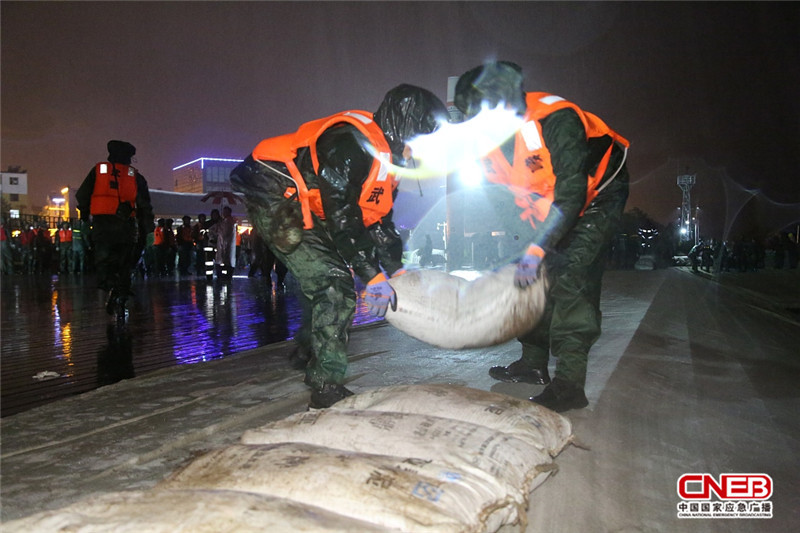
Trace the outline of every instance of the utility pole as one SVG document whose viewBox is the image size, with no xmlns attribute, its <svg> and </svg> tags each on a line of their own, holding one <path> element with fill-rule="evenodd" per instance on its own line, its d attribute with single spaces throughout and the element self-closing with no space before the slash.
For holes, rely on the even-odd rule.
<svg viewBox="0 0 800 533">
<path fill-rule="evenodd" d="M 463 195 L 459 192 L 462 188 L 458 176 L 458 171 L 454 170 L 447 175 L 446 180 L 446 239 L 445 243 L 446 253 L 446 271 L 456 270 L 462 267 L 464 251 L 464 211 L 465 207 Z M 455 87 L 459 77 L 450 76 L 447 83 L 447 107 L 451 121 L 456 122 L 463 120 L 463 115 L 454 104 Z"/>
<path fill-rule="evenodd" d="M 692 237 L 691 233 L 693 233 L 694 229 L 691 218 L 691 189 L 696 182 L 696 174 L 684 174 L 677 176 L 677 184 L 682 192 L 681 217 L 679 240 L 680 242 L 689 241 Z"/>
</svg>

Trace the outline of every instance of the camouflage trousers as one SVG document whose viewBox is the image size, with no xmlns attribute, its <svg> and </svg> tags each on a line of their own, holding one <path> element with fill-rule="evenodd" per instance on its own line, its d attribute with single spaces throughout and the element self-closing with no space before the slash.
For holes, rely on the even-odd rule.
<svg viewBox="0 0 800 533">
<path fill-rule="evenodd" d="M 326 383 L 342 384 L 347 370 L 347 353 L 348 331 L 353 319 L 356 303 L 354 280 L 349 267 L 340 256 L 324 222 L 314 216 L 314 227 L 303 231 L 303 239 L 291 253 L 283 253 L 267 241 L 269 248 L 288 269 L 299 283 L 304 304 L 303 323 L 295 338 L 298 345 L 313 355 L 306 369 L 306 382 L 313 387 L 319 387 Z M 268 210 L 250 206 L 249 212 L 257 231 L 262 235 L 269 235 L 268 227 L 271 223 Z"/>
<path fill-rule="evenodd" d="M 627 171 L 617 184 L 612 183 L 607 195 L 599 196 L 561 241 L 554 252 L 549 250 L 544 260 L 550 285 L 545 311 L 539 323 L 529 332 L 519 338 L 522 345 L 522 360 L 536 368 L 546 367 L 551 353 L 558 358 L 555 375 L 581 387 L 585 385 L 589 350 L 601 335 L 601 319 L 600 302 L 602 279 L 611 240 L 618 226 L 627 198 Z"/>
</svg>

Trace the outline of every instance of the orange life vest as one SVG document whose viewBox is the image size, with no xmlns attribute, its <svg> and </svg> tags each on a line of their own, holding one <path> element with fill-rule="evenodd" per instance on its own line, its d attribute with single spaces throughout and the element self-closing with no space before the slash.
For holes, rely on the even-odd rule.
<svg viewBox="0 0 800 533">
<path fill-rule="evenodd" d="M 608 183 L 615 177 L 617 172 L 600 187 L 599 186 L 607 170 L 614 144 L 618 143 L 627 149 L 630 143 L 624 138 L 612 130 L 596 115 L 582 110 L 576 105 L 558 96 L 540 92 L 531 92 L 526 94 L 527 111 L 524 117 L 525 122 L 516 134 L 513 165 L 509 164 L 499 147 L 488 154 L 484 160 L 485 175 L 488 181 L 508 187 L 514 195 L 516 205 L 522 209 L 520 218 L 528 221 L 535 228 L 537 223 L 545 220 L 553 203 L 556 177 L 552 165 L 550 152 L 543 140 L 541 120 L 558 110 L 569 108 L 574 110 L 582 122 L 588 139 L 608 135 L 613 141 L 602 157 L 595 172 L 587 177 L 587 188 L 586 201 L 580 215 Z"/>
<path fill-rule="evenodd" d="M 121 203 L 129 203 L 131 208 L 131 217 L 135 216 L 134 210 L 138 189 L 137 191 L 136 169 L 131 166 L 117 163 L 101 162 L 95 166 L 95 183 L 93 192 L 90 202 L 90 214 L 95 215 L 115 215 Z"/>
<path fill-rule="evenodd" d="M 374 122 L 372 113 L 364 111 L 346 111 L 328 117 L 309 122 L 303 125 L 294 133 L 262 140 L 255 148 L 251 154 L 256 161 L 277 161 L 285 164 L 290 174 L 289 178 L 295 183 L 295 187 L 288 187 L 284 195 L 288 198 L 296 194 L 301 205 L 305 230 L 313 227 L 312 212 L 324 221 L 325 217 L 320 196 L 319 189 L 308 189 L 304 180 L 294 161 L 300 148 L 309 147 L 314 172 L 319 173 L 319 163 L 316 145 L 318 139 L 324 131 L 338 124 L 351 124 L 364 134 L 375 150 L 373 164 L 367 178 L 363 183 L 359 203 L 362 214 L 363 224 L 367 227 L 384 218 L 392 209 L 394 192 L 398 183 L 388 165 L 391 161 L 391 151 L 380 127 Z"/>
<path fill-rule="evenodd" d="M 165 228 L 161 226 L 157 226 L 154 230 L 154 243 L 153 241 L 154 246 L 159 246 L 165 244 Z"/>
<path fill-rule="evenodd" d="M 72 241 L 72 230 L 70 229 L 60 229 L 58 232 L 59 238 L 59 242 L 64 243 L 71 243 Z"/>
</svg>

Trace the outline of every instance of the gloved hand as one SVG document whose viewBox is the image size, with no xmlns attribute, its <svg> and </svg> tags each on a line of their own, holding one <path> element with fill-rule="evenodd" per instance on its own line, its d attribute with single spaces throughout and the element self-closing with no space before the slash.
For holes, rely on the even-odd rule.
<svg viewBox="0 0 800 533">
<path fill-rule="evenodd" d="M 539 245 L 531 244 L 528 248 L 518 264 L 515 274 L 514 282 L 517 287 L 524 288 L 536 282 L 538 278 L 538 272 L 542 261 L 545 255 L 544 251 Z"/>
<path fill-rule="evenodd" d="M 365 300 L 367 304 L 370 315 L 378 317 L 384 317 L 388 307 L 391 303 L 392 310 L 396 310 L 396 296 L 395 292 L 388 282 L 386 276 L 381 272 L 369 281 L 366 288 Z"/>
</svg>

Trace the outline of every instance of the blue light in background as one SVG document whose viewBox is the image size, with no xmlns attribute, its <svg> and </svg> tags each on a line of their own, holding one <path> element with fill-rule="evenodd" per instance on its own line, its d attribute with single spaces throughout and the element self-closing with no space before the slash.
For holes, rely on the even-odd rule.
<svg viewBox="0 0 800 533">
<path fill-rule="evenodd" d="M 205 161 L 231 162 L 238 163 L 244 161 L 241 159 L 215 158 L 209 157 L 201 157 L 196 159 L 178 166 L 174 167 L 172 170 L 174 171 L 193 164 L 199 161 L 201 165 L 201 169 L 204 169 Z"/>
</svg>

